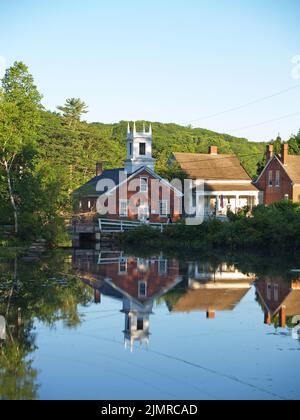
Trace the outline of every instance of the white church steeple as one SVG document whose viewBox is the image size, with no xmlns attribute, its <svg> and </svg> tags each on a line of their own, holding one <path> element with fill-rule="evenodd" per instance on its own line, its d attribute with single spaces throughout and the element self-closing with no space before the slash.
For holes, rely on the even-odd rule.
<svg viewBox="0 0 300 420">
<path fill-rule="evenodd" d="M 151 123 L 147 132 L 146 128 L 144 123 L 143 132 L 137 132 L 136 123 L 134 123 L 132 131 L 129 123 L 128 125 L 127 140 L 127 159 L 125 162 L 125 169 L 128 173 L 132 173 L 143 167 L 147 167 L 154 171 L 155 161 L 152 156 L 152 127 Z"/>
</svg>

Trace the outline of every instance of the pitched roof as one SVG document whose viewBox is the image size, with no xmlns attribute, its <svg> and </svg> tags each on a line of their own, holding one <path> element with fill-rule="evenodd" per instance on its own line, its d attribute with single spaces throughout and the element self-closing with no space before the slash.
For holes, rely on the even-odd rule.
<svg viewBox="0 0 300 420">
<path fill-rule="evenodd" d="M 173 185 L 162 178 L 148 167 L 142 167 L 131 173 L 127 173 L 124 168 L 118 169 L 106 170 L 99 176 L 93 178 L 81 187 L 74 191 L 72 195 L 88 196 L 93 197 L 98 197 L 108 192 L 103 190 L 97 190 L 98 183 L 103 180 L 107 182 L 107 180 L 112 181 L 114 184 L 109 192 L 113 192 L 117 188 L 122 185 L 123 182 L 129 182 L 133 178 L 140 173 L 145 171 L 157 179 L 165 186 L 173 190 L 178 196 L 182 196 L 183 194 L 173 186 Z"/>
<path fill-rule="evenodd" d="M 93 178 L 81 187 L 77 189 L 77 190 L 73 192 L 74 195 L 78 194 L 82 195 L 97 196 L 101 195 L 101 192 L 97 191 L 97 186 L 99 181 L 104 180 L 111 180 L 116 185 L 118 185 L 120 181 L 120 174 L 123 172 L 124 175 L 124 167 L 119 169 L 106 170 L 99 176 L 97 176 Z"/>
<path fill-rule="evenodd" d="M 189 177 L 193 179 L 218 180 L 240 180 L 251 181 L 251 178 L 237 157 L 233 155 L 205 154 L 177 153 L 172 154 L 184 172 L 186 172 Z"/>
<path fill-rule="evenodd" d="M 188 290 L 187 293 L 182 296 L 172 308 L 172 312 L 187 312 L 187 313 L 195 311 L 206 311 L 210 309 L 213 309 L 217 311 L 232 311 L 245 296 L 249 292 L 250 288 L 232 289 L 234 288 L 226 289 L 224 286 L 224 289 L 208 289 Z"/>
<path fill-rule="evenodd" d="M 298 155 L 289 155 L 287 158 L 287 165 L 285 166 L 284 167 L 287 173 L 291 180 L 295 183 L 300 183 L 300 156 Z"/>
</svg>

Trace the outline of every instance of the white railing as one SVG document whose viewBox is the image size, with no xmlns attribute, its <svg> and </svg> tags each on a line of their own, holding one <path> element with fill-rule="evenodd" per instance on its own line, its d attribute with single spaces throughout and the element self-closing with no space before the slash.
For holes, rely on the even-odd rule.
<svg viewBox="0 0 300 420">
<path fill-rule="evenodd" d="M 146 226 L 159 230 L 160 230 L 162 233 L 166 224 L 160 223 L 149 223 L 141 222 L 137 221 L 137 222 L 121 220 L 99 219 L 99 226 L 100 232 L 113 233 L 118 233 L 118 232 L 122 233 L 127 231 L 136 229 L 137 228 L 142 226 Z"/>
</svg>

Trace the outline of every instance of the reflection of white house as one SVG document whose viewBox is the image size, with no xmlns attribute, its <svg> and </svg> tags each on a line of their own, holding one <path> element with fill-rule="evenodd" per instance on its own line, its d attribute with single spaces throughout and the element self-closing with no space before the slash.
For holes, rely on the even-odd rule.
<svg viewBox="0 0 300 420">
<path fill-rule="evenodd" d="M 202 191 L 195 197 L 197 208 L 200 209 L 199 213 L 202 214 L 204 206 L 204 213 L 206 217 L 215 216 L 226 216 L 229 210 L 235 213 L 246 206 L 253 207 L 259 203 L 259 191 L 253 184 L 251 178 L 242 165 L 237 157 L 233 155 L 219 155 L 217 147 L 211 146 L 208 154 L 174 153 L 170 159 L 169 164 L 175 163 L 179 166 L 189 179 L 204 182 L 204 192 Z"/>
<path fill-rule="evenodd" d="M 217 311 L 232 311 L 245 296 L 249 291 L 254 280 L 254 275 L 246 275 L 240 272 L 235 267 L 225 263 L 215 268 L 208 264 L 194 263 L 190 263 L 189 268 L 188 288 L 180 297 L 175 304 L 171 305 L 171 312 L 185 312 L 187 313 L 196 311 L 207 312 L 207 319 L 214 319 Z"/>
<path fill-rule="evenodd" d="M 221 264 L 216 267 L 212 267 L 209 263 L 191 263 L 189 266 L 189 281 L 193 283 L 195 282 L 202 282 L 206 283 L 210 281 L 214 281 L 215 287 L 217 282 L 222 282 L 227 281 L 227 286 L 229 286 L 232 281 L 234 286 L 235 288 L 239 283 L 243 284 L 244 279 L 247 282 L 249 279 L 254 277 L 254 274 L 244 274 L 238 270 L 237 266 L 224 263 Z"/>
</svg>

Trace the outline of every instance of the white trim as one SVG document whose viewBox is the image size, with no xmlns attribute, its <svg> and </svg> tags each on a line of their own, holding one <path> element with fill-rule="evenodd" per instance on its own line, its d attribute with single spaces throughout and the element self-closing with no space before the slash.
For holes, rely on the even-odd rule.
<svg viewBox="0 0 300 420">
<path fill-rule="evenodd" d="M 168 200 L 160 200 L 159 203 L 159 213 L 160 217 L 168 217 L 170 214 L 169 204 Z M 162 208 L 161 210 L 161 205 L 166 205 L 166 213 L 164 214 L 161 212 Z"/>
<path fill-rule="evenodd" d="M 219 191 L 214 191 L 212 192 L 204 192 L 204 194 L 201 193 L 197 196 L 221 196 L 219 195 L 228 196 L 248 196 L 255 197 L 259 195 L 260 191 L 225 191 L 227 192 Z"/>
<path fill-rule="evenodd" d="M 128 200 L 124 199 L 120 199 L 119 202 L 119 216 L 122 217 L 128 217 Z M 126 214 L 121 212 L 122 208 L 123 203 L 124 204 L 126 204 Z"/>
<path fill-rule="evenodd" d="M 138 282 L 138 297 L 141 298 L 148 298 L 148 285 L 146 281 L 143 280 Z M 145 287 L 145 294 L 140 293 L 141 291 L 141 285 L 144 285 Z"/>
<path fill-rule="evenodd" d="M 143 193 L 148 193 L 149 189 L 149 184 L 148 186 L 149 178 L 147 177 L 140 177 L 140 192 Z M 143 184 L 147 187 L 146 188 L 144 191 L 142 188 L 143 183 L 145 183 L 142 181 L 146 181 L 146 184 Z"/>
<path fill-rule="evenodd" d="M 209 185 L 212 184 L 216 184 L 216 185 L 220 184 L 225 185 L 229 184 L 236 185 L 252 185 L 252 180 L 247 181 L 243 180 L 240 181 L 236 180 L 223 180 L 225 181 L 219 180 L 216 181 L 212 180 L 205 180 L 204 178 L 204 183 Z"/>
</svg>

